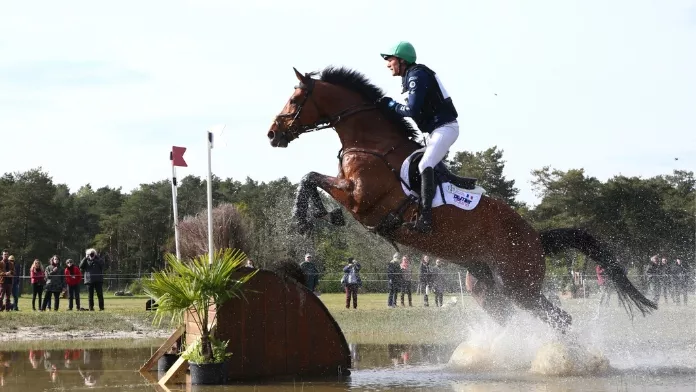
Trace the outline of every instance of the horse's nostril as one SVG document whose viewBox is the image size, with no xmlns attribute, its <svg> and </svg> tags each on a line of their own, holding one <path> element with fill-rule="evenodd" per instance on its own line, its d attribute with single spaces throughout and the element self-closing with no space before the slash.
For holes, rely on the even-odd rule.
<svg viewBox="0 0 696 392">
<path fill-rule="evenodd" d="M 268 138 L 272 140 L 275 136 L 275 132 L 273 131 L 269 131 L 267 135 Z"/>
</svg>

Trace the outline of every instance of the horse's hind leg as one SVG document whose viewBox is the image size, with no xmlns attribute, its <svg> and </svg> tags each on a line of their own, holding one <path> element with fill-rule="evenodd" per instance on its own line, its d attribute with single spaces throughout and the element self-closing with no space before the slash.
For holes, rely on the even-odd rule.
<svg viewBox="0 0 696 392">
<path fill-rule="evenodd" d="M 469 290 L 476 301 L 489 316 L 502 326 L 505 326 L 509 317 L 513 310 L 512 306 L 508 299 L 496 288 L 489 269 L 483 268 L 479 269 L 473 268 L 467 272 L 466 279 L 466 285 Z"/>
<path fill-rule="evenodd" d="M 518 301 L 518 305 L 529 311 L 554 328 L 564 334 L 572 323 L 572 318 L 568 313 L 551 303 L 543 294 L 539 294 L 537 298 L 525 298 Z"/>
</svg>

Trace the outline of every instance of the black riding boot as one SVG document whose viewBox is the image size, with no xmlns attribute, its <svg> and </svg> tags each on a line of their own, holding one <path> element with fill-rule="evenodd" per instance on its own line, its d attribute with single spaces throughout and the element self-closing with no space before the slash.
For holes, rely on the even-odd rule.
<svg viewBox="0 0 696 392">
<path fill-rule="evenodd" d="M 432 167 L 426 167 L 421 174 L 421 209 L 420 214 L 415 224 L 409 224 L 409 229 L 424 233 L 430 233 L 432 230 L 432 202 L 435 195 L 434 170 Z"/>
</svg>

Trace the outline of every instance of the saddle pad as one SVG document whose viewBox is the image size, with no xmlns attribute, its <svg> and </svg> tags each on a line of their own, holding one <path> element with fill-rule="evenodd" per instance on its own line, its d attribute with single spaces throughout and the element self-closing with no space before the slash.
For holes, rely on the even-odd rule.
<svg viewBox="0 0 696 392">
<path fill-rule="evenodd" d="M 436 185 L 435 196 L 432 203 L 432 207 L 435 208 L 444 205 L 453 205 L 464 210 L 473 210 L 478 204 L 485 191 L 482 187 L 477 186 L 472 190 L 468 190 L 457 187 L 449 182 L 438 183 L 436 180 Z M 402 189 L 407 196 L 410 195 L 420 199 L 420 194 L 407 188 L 410 187 L 409 172 L 410 156 L 403 161 L 400 172 L 400 176 L 403 182 L 401 184 Z"/>
</svg>

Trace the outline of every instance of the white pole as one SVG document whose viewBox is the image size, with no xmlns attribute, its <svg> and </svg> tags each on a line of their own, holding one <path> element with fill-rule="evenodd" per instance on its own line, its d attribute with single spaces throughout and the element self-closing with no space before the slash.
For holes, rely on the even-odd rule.
<svg viewBox="0 0 696 392">
<path fill-rule="evenodd" d="M 213 234 L 213 225 L 212 202 L 212 172 L 211 153 L 213 146 L 213 133 L 208 130 L 208 141 L 207 145 L 208 153 L 208 170 L 207 187 L 208 221 L 208 235 L 209 257 L 209 263 L 212 264 L 214 255 Z"/>
<path fill-rule="evenodd" d="M 178 219 L 177 196 L 177 182 L 175 165 L 173 163 L 172 153 L 170 151 L 170 160 L 172 160 L 172 188 L 173 210 L 173 219 L 175 235 L 175 243 L 176 255 L 177 259 L 180 259 L 179 235 L 178 228 Z"/>
<path fill-rule="evenodd" d="M 460 294 L 462 306 L 463 306 L 464 298 L 462 280 L 461 276 L 461 272 L 458 272 L 458 276 L 460 288 Z"/>
</svg>

